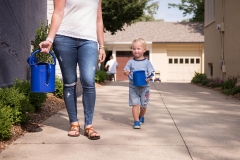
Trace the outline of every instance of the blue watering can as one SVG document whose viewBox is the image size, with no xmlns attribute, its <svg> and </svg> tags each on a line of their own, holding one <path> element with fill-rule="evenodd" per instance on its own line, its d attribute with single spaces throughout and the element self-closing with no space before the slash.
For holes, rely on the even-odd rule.
<svg viewBox="0 0 240 160">
<path fill-rule="evenodd" d="M 54 92 L 55 90 L 55 70 L 56 60 L 54 55 L 52 54 L 54 53 L 49 52 L 51 55 L 54 61 L 54 64 L 44 63 L 45 62 L 38 63 L 38 59 L 35 57 L 33 56 L 37 53 L 41 51 L 41 49 L 37 49 L 39 50 L 35 50 L 28 59 L 27 61 L 30 66 L 31 72 L 31 78 L 30 82 L 31 86 L 31 92 Z"/>
<path fill-rule="evenodd" d="M 129 76 L 129 80 L 133 81 L 134 86 L 143 86 L 147 84 L 146 79 L 146 78 L 150 78 L 151 76 L 155 76 L 153 75 L 155 74 L 151 73 L 152 74 L 146 77 L 145 72 L 144 70 L 137 70 L 139 71 L 135 71 L 131 72 L 133 73 L 133 77 L 132 79 L 129 75 L 128 78 Z"/>
</svg>

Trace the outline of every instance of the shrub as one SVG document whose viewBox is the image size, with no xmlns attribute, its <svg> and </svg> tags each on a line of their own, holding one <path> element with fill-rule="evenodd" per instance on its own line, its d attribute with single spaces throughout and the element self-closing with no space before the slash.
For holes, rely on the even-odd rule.
<svg viewBox="0 0 240 160">
<path fill-rule="evenodd" d="M 12 121 L 11 117 L 12 113 L 11 112 L 11 108 L 9 106 L 5 106 L 1 104 L 0 105 L 0 138 L 1 142 L 3 140 L 9 139 L 11 135 Z"/>
<path fill-rule="evenodd" d="M 19 90 L 13 87 L 9 87 L 11 88 L 5 88 L 0 90 L 0 95 L 1 103 L 3 106 L 7 106 L 11 107 L 11 118 L 13 122 L 12 122 L 13 124 L 24 123 L 28 118 L 30 112 L 31 114 L 34 110 L 34 107 L 31 105 L 29 101 L 23 93 L 19 92 Z"/>
<path fill-rule="evenodd" d="M 224 89 L 230 89 L 234 88 L 238 81 L 239 77 L 239 74 L 238 76 L 234 77 L 236 76 L 229 76 L 227 80 L 223 83 L 221 88 Z"/>
<path fill-rule="evenodd" d="M 207 86 L 211 81 L 211 79 L 209 79 L 205 78 L 207 79 L 202 80 L 202 84 L 203 86 Z"/>
<path fill-rule="evenodd" d="M 191 83 L 201 83 L 205 80 L 207 79 L 206 75 L 202 73 L 198 73 L 196 72 L 195 71 L 194 76 L 191 81 Z"/>
<path fill-rule="evenodd" d="M 34 51 L 38 49 L 39 49 L 39 43 L 45 40 L 46 40 L 48 34 L 49 28 L 50 30 L 50 25 L 45 25 L 45 27 L 43 23 L 41 20 L 41 25 L 40 27 L 36 29 L 35 42 L 34 40 L 33 51 Z M 51 55 L 49 54 L 36 53 L 35 56 L 36 57 L 38 58 L 38 62 L 40 62 L 53 63 L 53 60 Z M 52 52 L 53 52 L 52 48 L 51 51 Z"/>
<path fill-rule="evenodd" d="M 238 86 L 234 88 L 231 90 L 231 93 L 232 95 L 240 93 L 240 86 Z"/>
<path fill-rule="evenodd" d="M 23 93 L 30 102 L 31 104 L 35 109 L 35 110 L 39 110 L 41 108 L 41 104 L 46 101 L 47 95 L 46 93 L 39 93 L 31 92 L 30 89 L 31 88 L 30 83 L 29 81 L 25 81 L 15 80 L 15 83 L 13 87 L 19 90 L 19 92 Z"/>
<path fill-rule="evenodd" d="M 105 71 L 97 70 L 95 76 L 95 82 L 100 83 L 101 82 L 105 82 L 103 81 L 108 79 L 108 76 L 106 72 Z"/>
<path fill-rule="evenodd" d="M 224 89 L 222 92 L 227 95 L 232 95 L 240 93 L 240 86 L 235 87 L 230 89 Z"/>
<path fill-rule="evenodd" d="M 29 99 L 31 104 L 34 106 L 35 110 L 40 110 L 42 105 L 42 103 L 43 103 L 45 102 L 47 98 L 47 94 L 45 93 L 40 93 L 30 92 L 29 95 Z"/>
<path fill-rule="evenodd" d="M 58 77 L 57 76 L 55 81 L 56 83 L 56 91 L 54 93 L 55 96 L 59 98 L 63 98 L 63 84 L 62 80 Z"/>
<path fill-rule="evenodd" d="M 222 80 L 218 78 L 217 79 L 213 79 L 208 81 L 207 86 L 210 87 L 214 88 L 219 87 L 221 87 L 223 83 L 223 80 Z"/>
</svg>

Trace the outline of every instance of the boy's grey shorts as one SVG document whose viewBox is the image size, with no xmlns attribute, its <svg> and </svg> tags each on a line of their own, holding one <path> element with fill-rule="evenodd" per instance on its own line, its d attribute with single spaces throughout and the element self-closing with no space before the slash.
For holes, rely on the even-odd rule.
<svg viewBox="0 0 240 160">
<path fill-rule="evenodd" d="M 130 106 L 139 105 L 142 107 L 147 108 L 149 100 L 149 86 L 137 87 L 133 85 L 130 85 L 129 88 L 129 104 Z"/>
</svg>

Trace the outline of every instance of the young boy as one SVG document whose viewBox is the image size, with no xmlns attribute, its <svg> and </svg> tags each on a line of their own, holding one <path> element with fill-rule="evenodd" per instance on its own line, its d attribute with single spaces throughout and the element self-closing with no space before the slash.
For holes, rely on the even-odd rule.
<svg viewBox="0 0 240 160">
<path fill-rule="evenodd" d="M 142 127 L 139 125 L 144 123 L 144 118 L 149 100 L 149 90 L 150 85 L 149 82 L 151 78 L 151 77 L 145 79 L 147 83 L 146 85 L 138 87 L 133 85 L 133 81 L 130 80 L 129 85 L 129 105 L 132 106 L 132 112 L 134 121 L 133 128 L 135 129 L 139 129 Z M 132 79 L 133 72 L 139 70 L 144 70 L 146 75 L 146 77 L 150 75 L 153 75 L 154 69 L 150 61 L 146 59 L 143 55 L 146 50 L 146 42 L 141 38 L 133 40 L 132 45 L 132 51 L 134 58 L 129 60 L 124 68 L 124 75 L 131 77 L 128 79 Z"/>
</svg>

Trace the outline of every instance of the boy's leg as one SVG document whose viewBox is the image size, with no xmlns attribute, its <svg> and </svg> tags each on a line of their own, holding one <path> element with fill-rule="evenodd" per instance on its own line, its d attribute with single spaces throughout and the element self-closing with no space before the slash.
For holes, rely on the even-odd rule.
<svg viewBox="0 0 240 160">
<path fill-rule="evenodd" d="M 146 112 L 146 108 L 142 107 L 140 107 L 140 111 L 139 118 L 140 124 L 144 124 L 144 116 Z"/>
<path fill-rule="evenodd" d="M 139 89 L 136 87 L 130 84 L 129 91 L 129 105 L 132 106 L 132 113 L 134 121 L 134 123 L 133 128 L 136 129 L 140 129 L 139 114 L 140 110 L 140 106 L 139 103 L 140 105 Z"/>
<path fill-rule="evenodd" d="M 139 121 L 139 110 L 140 106 L 139 105 L 135 105 L 132 107 L 132 111 L 134 122 L 137 121 Z"/>
<path fill-rule="evenodd" d="M 141 104 L 139 116 L 139 120 L 141 124 L 144 124 L 144 116 L 146 112 L 149 100 L 149 86 L 145 86 L 147 87 L 142 88 L 141 93 Z"/>
<path fill-rule="evenodd" d="M 134 121 L 133 128 L 136 129 L 140 129 L 141 128 L 139 120 L 139 112 L 140 106 L 139 105 L 136 105 L 132 106 L 132 112 Z"/>
<path fill-rule="evenodd" d="M 144 117 L 144 116 L 146 112 L 147 108 L 141 107 L 140 108 L 140 112 L 139 116 Z"/>
</svg>

